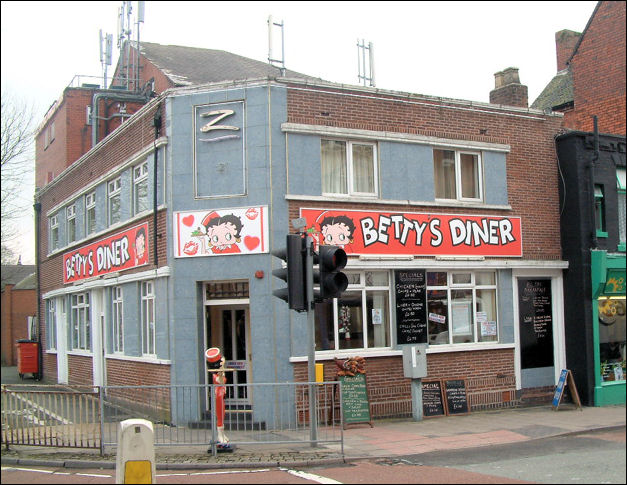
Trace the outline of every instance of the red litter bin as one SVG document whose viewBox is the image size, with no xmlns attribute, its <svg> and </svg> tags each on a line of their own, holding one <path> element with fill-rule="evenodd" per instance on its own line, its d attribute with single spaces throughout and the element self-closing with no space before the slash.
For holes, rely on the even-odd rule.
<svg viewBox="0 0 627 485">
<path fill-rule="evenodd" d="M 39 380 L 39 345 L 38 341 L 26 339 L 21 339 L 17 341 L 18 374 L 20 378 L 23 379 L 25 374 L 32 373 L 34 379 Z"/>
</svg>

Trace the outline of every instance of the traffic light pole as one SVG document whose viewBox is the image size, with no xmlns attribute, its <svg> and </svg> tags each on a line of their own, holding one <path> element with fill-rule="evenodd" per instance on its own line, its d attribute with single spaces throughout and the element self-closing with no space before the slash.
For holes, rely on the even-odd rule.
<svg viewBox="0 0 627 485">
<path fill-rule="evenodd" d="M 315 366 L 315 308 L 313 284 L 313 243 L 311 237 L 305 235 L 306 245 L 305 270 L 306 284 L 307 324 L 308 341 L 308 368 L 309 394 L 310 439 L 312 448 L 317 446 L 317 415 L 316 410 L 317 406 L 316 385 L 314 383 L 316 379 Z"/>
</svg>

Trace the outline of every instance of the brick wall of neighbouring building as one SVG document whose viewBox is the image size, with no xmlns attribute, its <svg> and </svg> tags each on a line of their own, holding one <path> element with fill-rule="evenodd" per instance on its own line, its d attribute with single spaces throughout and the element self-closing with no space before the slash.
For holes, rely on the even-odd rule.
<svg viewBox="0 0 627 485">
<path fill-rule="evenodd" d="M 593 115 L 598 116 L 598 128 L 601 133 L 625 135 L 626 128 L 626 3 L 622 1 L 610 1 L 608 2 L 599 2 L 598 8 L 582 38 L 580 43 L 570 62 L 573 75 L 574 93 L 574 110 L 565 117 L 565 126 L 576 130 L 593 132 Z"/>
</svg>

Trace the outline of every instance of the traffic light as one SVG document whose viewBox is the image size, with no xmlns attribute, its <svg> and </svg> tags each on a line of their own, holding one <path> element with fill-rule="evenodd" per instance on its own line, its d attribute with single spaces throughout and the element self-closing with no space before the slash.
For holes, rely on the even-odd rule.
<svg viewBox="0 0 627 485">
<path fill-rule="evenodd" d="M 272 252 L 272 254 L 286 262 L 286 267 L 273 270 L 274 275 L 287 282 L 287 287 L 278 289 L 273 291 L 273 295 L 287 302 L 290 309 L 298 311 L 307 311 L 306 298 L 305 269 L 305 240 L 300 235 L 294 234 L 288 234 L 286 238 L 286 247 Z"/>
<path fill-rule="evenodd" d="M 314 264 L 319 264 L 319 269 L 314 272 L 314 282 L 320 284 L 320 291 L 316 295 L 316 301 L 322 301 L 340 297 L 342 292 L 345 291 L 348 285 L 348 278 L 341 270 L 346 266 L 347 260 L 347 256 L 344 250 L 338 246 L 326 245 L 321 245 L 317 254 L 314 252 Z"/>
</svg>

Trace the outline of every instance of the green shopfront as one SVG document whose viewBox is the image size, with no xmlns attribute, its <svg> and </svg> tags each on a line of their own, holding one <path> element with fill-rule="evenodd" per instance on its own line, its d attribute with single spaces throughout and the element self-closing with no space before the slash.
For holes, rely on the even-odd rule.
<svg viewBox="0 0 627 485">
<path fill-rule="evenodd" d="M 594 403 L 598 406 L 625 403 L 626 389 L 625 382 L 626 366 L 626 285 L 625 254 L 612 254 L 605 251 L 592 251 L 591 260 L 592 297 L 595 374 Z"/>
</svg>

